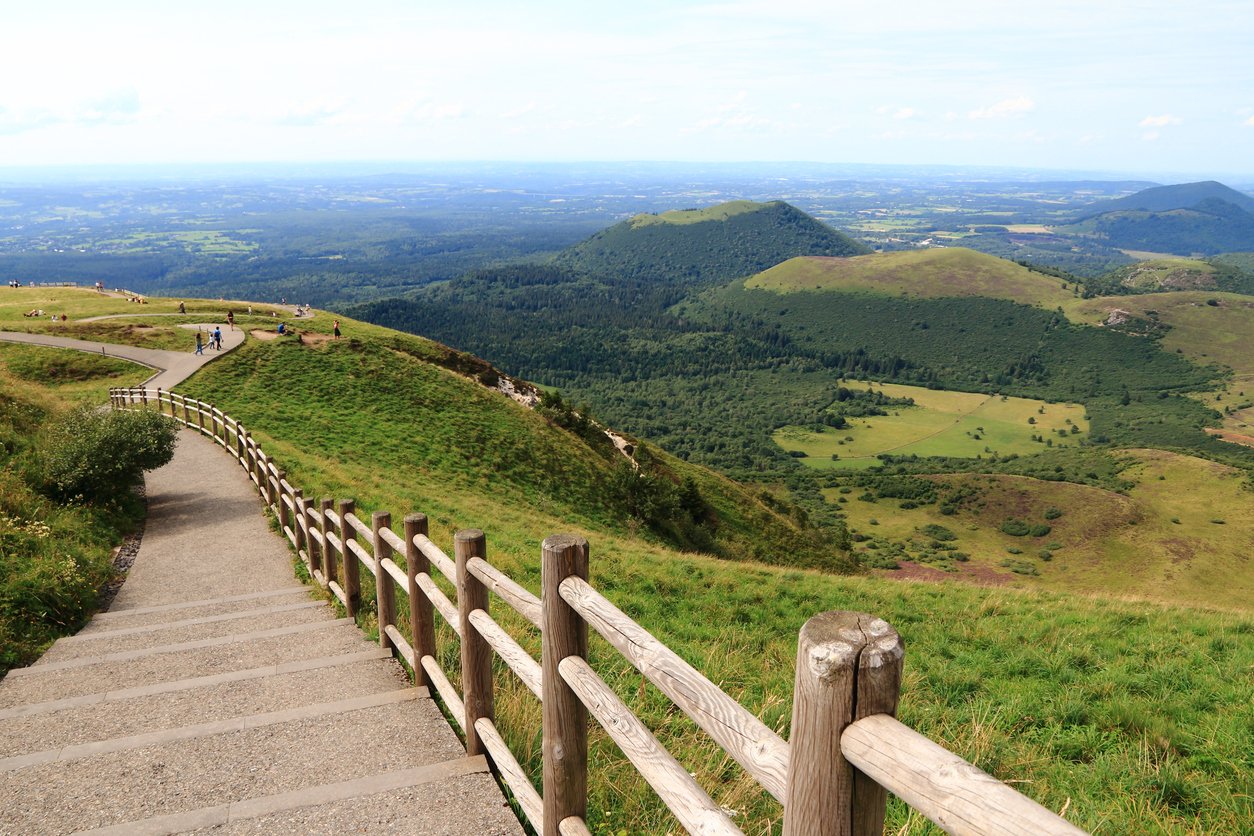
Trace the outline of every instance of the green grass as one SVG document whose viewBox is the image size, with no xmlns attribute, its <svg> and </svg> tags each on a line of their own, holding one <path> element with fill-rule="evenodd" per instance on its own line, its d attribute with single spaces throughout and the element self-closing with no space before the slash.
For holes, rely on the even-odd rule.
<svg viewBox="0 0 1254 836">
<path fill-rule="evenodd" d="M 805 290 L 859 292 L 915 298 L 938 298 L 980 296 L 1011 301 L 1051 309 L 1073 298 L 1072 292 L 1063 288 L 1059 280 L 1030 270 L 1012 262 L 964 248 L 954 247 L 882 253 L 842 258 L 812 256 L 791 259 L 746 281 L 744 287 L 783 293 Z"/>
<path fill-rule="evenodd" d="M 943 474 L 926 477 L 941 489 L 941 501 L 904 509 L 898 500 L 857 501 L 861 487 L 843 495 L 837 487 L 826 489 L 824 495 L 843 510 L 852 531 L 872 538 L 856 546 L 868 559 L 892 556 L 935 566 L 956 579 L 984 583 L 1006 583 L 1093 595 L 1123 595 L 1174 603 L 1248 609 L 1254 573 L 1247 556 L 1254 539 L 1254 521 L 1246 511 L 1251 497 L 1240 471 L 1194 457 L 1153 450 L 1129 451 L 1133 465 L 1121 474 L 1134 483 L 1124 494 L 1089 486 L 999 474 Z M 1018 548 L 1035 559 L 1040 549 L 1057 544 L 1049 560 L 1038 564 L 1039 576 L 1026 583 L 998 569 L 1010 548 Z M 917 533 L 929 525 L 944 525 L 958 534 L 956 548 L 971 556 L 966 564 L 948 560 L 944 551 L 929 550 Z M 1015 537 L 1002 531 L 1002 524 L 1008 519 L 1051 526 L 1048 535 Z M 957 513 L 945 514 L 944 505 L 957 504 Z M 1209 523 L 1214 517 L 1227 520 L 1223 528 Z M 1051 508 L 1062 512 L 1056 518 L 1046 514 Z M 946 496 L 966 497 L 947 504 Z"/>
<path fill-rule="evenodd" d="M 47 348 L 0 343 L 0 674 L 15 666 L 30 664 L 55 639 L 79 629 L 96 606 L 99 588 L 112 576 L 111 550 L 142 517 L 143 502 L 125 495 L 108 504 L 56 503 L 39 492 L 39 469 L 33 453 L 40 428 L 60 412 L 80 404 L 105 402 L 109 386 L 137 384 L 149 376 L 151 370 L 111 358 Z"/>
<path fill-rule="evenodd" d="M 1042 451 L 1047 443 L 1034 437 L 1048 438 L 1053 446 L 1074 446 L 1087 436 L 1088 423 L 1083 406 L 1071 404 L 1049 404 L 1038 400 L 929 389 L 915 386 L 841 381 L 852 388 L 871 387 L 893 398 L 913 398 L 916 406 L 891 408 L 888 415 L 852 418 L 844 429 L 786 426 L 773 433 L 774 441 L 787 451 L 804 451 L 803 464 L 814 468 L 859 469 L 880 465 L 879 454 L 973 458 L 992 455 L 1028 455 Z M 1070 434 L 1072 425 L 1080 431 Z"/>
</svg>

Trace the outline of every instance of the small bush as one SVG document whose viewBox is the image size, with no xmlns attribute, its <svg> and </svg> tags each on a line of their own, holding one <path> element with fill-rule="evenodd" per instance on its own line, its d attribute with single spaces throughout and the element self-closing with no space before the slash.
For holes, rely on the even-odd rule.
<svg viewBox="0 0 1254 836">
<path fill-rule="evenodd" d="M 171 460 L 177 440 L 177 424 L 168 417 L 149 411 L 102 411 L 92 408 L 83 408 L 63 416 L 48 427 L 40 445 L 41 472 L 46 492 L 55 498 L 68 499 L 79 497 L 89 501 L 108 500 L 128 491 L 141 481 L 143 472 L 162 466 Z"/>
<path fill-rule="evenodd" d="M 944 542 L 956 540 L 957 538 L 956 534 L 947 528 L 936 524 L 928 524 L 921 529 L 922 533 L 935 539 Z"/>
<path fill-rule="evenodd" d="M 1033 537 L 1042 537 L 1048 535 L 1052 530 L 1051 526 L 1043 524 L 1037 524 L 1030 527 L 1028 531 L 1029 535 Z"/>
<path fill-rule="evenodd" d="M 1027 536 L 1031 530 L 1031 527 L 1023 521 L 1016 518 L 1008 518 L 1001 524 L 1000 529 L 1003 533 L 1013 536 Z"/>
<path fill-rule="evenodd" d="M 1053 520 L 1062 516 L 1063 512 L 1059 509 L 1055 507 L 1051 507 L 1046 509 L 1043 515 L 1046 520 Z"/>
</svg>

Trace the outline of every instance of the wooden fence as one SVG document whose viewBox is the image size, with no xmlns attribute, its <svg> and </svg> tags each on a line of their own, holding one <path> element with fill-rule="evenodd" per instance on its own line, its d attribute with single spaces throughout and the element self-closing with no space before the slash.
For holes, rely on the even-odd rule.
<svg viewBox="0 0 1254 836">
<path fill-rule="evenodd" d="M 784 834 L 881 834 L 889 791 L 950 833 L 1075 834 L 1082 830 L 895 720 L 904 650 L 896 631 L 883 620 L 861 613 L 829 612 L 813 616 L 800 630 L 790 742 L 786 741 L 616 607 L 588 583 L 589 544 L 583 538 L 557 534 L 542 543 L 542 595 L 531 593 L 487 562 L 483 531 L 457 531 L 451 558 L 429 538 L 425 514 L 406 515 L 398 535 L 387 512 L 375 511 L 367 522 L 352 500 L 312 502 L 255 442 L 246 427 L 210 404 L 161 389 L 119 388 L 109 390 L 114 409 L 153 408 L 215 440 L 240 462 L 313 578 L 355 615 L 361 605 L 361 567 L 374 578 L 380 642 L 408 662 L 418 683 L 435 689 L 464 733 L 468 755 L 485 754 L 538 834 L 586 834 L 587 714 L 595 718 L 686 829 L 694 833 L 740 834 L 736 824 L 586 662 L 590 625 L 746 770 L 762 787 L 784 805 Z M 542 703 L 543 793 L 535 789 L 494 723 L 492 655 L 496 654 Z M 489 614 L 491 593 L 540 631 L 542 654 L 539 663 Z M 438 663 L 434 614 L 438 613 L 460 639 L 462 693 L 458 693 Z M 397 626 L 398 588 L 409 606 L 408 633 Z M 434 581 L 436 571 L 454 584 L 457 600 L 451 600 Z"/>
</svg>

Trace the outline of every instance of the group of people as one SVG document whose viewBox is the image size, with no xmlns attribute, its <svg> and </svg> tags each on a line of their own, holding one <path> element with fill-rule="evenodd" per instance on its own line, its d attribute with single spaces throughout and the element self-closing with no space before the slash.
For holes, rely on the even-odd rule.
<svg viewBox="0 0 1254 836">
<path fill-rule="evenodd" d="M 222 332 L 220 327 L 215 326 L 214 330 L 209 332 L 208 345 L 215 350 L 222 351 Z M 199 355 L 203 355 L 205 346 L 203 332 L 198 329 L 196 333 L 196 347 L 195 354 Z"/>
<path fill-rule="evenodd" d="M 21 287 L 20 281 L 14 280 L 10 280 L 8 283 L 8 287 L 16 289 Z"/>
</svg>

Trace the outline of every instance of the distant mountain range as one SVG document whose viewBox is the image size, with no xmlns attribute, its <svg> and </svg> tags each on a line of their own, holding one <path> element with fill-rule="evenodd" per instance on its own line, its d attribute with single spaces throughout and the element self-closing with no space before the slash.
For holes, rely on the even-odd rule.
<svg viewBox="0 0 1254 836">
<path fill-rule="evenodd" d="M 1063 229 L 1077 234 L 1097 236 L 1115 248 L 1187 255 L 1203 255 L 1254 250 L 1254 198 L 1214 181 L 1151 188 L 1123 198 L 1101 201 L 1086 207 L 1077 222 Z"/>
</svg>

